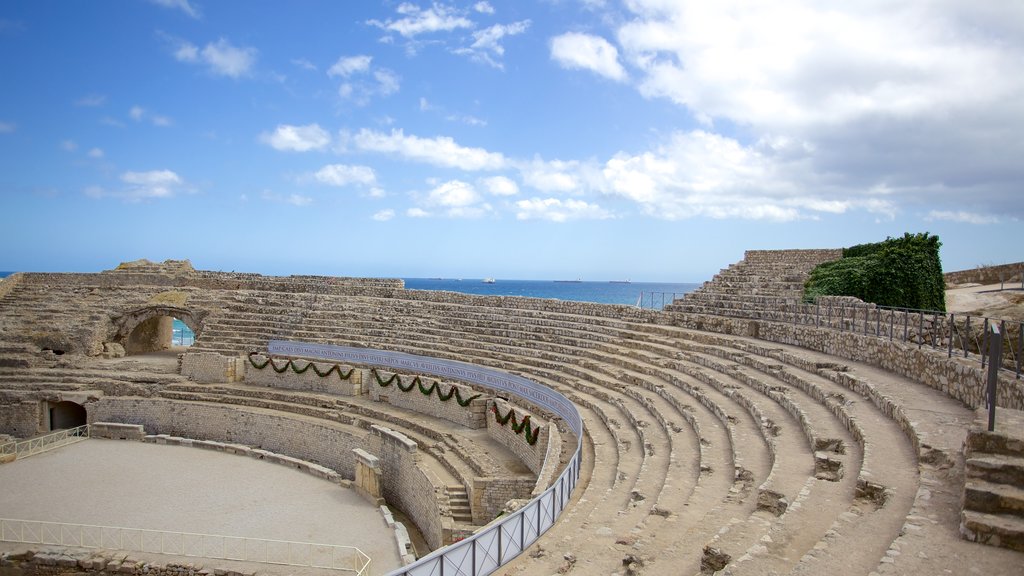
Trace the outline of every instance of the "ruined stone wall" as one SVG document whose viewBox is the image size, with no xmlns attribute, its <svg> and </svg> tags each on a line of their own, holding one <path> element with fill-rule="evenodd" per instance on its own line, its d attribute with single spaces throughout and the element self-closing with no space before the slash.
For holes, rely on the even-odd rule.
<svg viewBox="0 0 1024 576">
<path fill-rule="evenodd" d="M 1014 281 L 1018 283 L 1024 281 L 1021 276 L 1024 272 L 1024 262 L 979 267 L 974 269 L 950 272 L 943 274 L 947 286 L 954 286 L 967 283 L 992 284 Z"/>
<path fill-rule="evenodd" d="M 148 434 L 165 434 L 197 439 L 241 444 L 295 457 L 322 465 L 338 472 L 348 479 L 354 478 L 355 462 L 352 449 L 366 446 L 364 439 L 354 431 L 332 426 L 326 421 L 317 422 L 280 415 L 268 410 L 187 402 L 158 398 L 105 397 L 86 405 L 88 422 L 113 422 L 142 425 Z"/>
<path fill-rule="evenodd" d="M 747 250 L 744 254 L 744 260 L 753 263 L 761 262 L 774 263 L 786 263 L 801 264 L 810 262 L 821 263 L 840 259 L 843 255 L 843 249 L 804 249 L 782 250 Z"/>
<path fill-rule="evenodd" d="M 245 374 L 243 360 L 237 357 L 230 357 L 212 352 L 190 352 L 182 356 L 180 372 L 183 376 L 198 383 L 221 383 L 238 381 Z"/>
<path fill-rule="evenodd" d="M 439 381 L 429 377 L 421 377 L 422 386 L 429 391 L 435 382 L 443 396 L 447 396 L 451 392 L 451 397 L 446 401 L 441 400 L 436 389 L 429 395 L 423 394 L 418 385 L 413 384 L 415 376 L 401 375 L 388 386 L 382 386 L 378 380 L 386 382 L 396 373 L 379 370 L 376 377 L 369 370 L 365 370 L 364 377 L 373 400 L 446 420 L 473 429 L 484 428 L 486 424 L 485 413 L 489 396 L 480 393 L 465 385 Z M 463 400 L 478 396 L 465 407 L 459 404 L 452 388 L 456 389 Z M 407 391 L 402 390 L 412 385 L 412 389 Z"/>
<path fill-rule="evenodd" d="M 454 523 L 451 518 L 444 485 L 434 473 L 420 462 L 417 444 L 406 436 L 383 426 L 373 425 L 367 441 L 366 451 L 378 458 L 381 470 L 382 493 L 388 504 L 396 506 L 414 521 L 431 549 L 436 549 L 448 543 Z M 442 516 L 441 510 L 448 514 Z"/>
<path fill-rule="evenodd" d="M 40 401 L 23 401 L 15 403 L 0 403 L 0 434 L 7 434 L 19 438 L 27 438 L 40 433 Z"/>
<path fill-rule="evenodd" d="M 539 475 L 544 465 L 549 440 L 548 423 L 533 414 L 500 398 L 495 398 L 488 403 L 486 423 L 488 435 L 496 440 L 513 452 L 535 475 Z M 505 425 L 499 424 L 493 411 L 495 406 L 503 417 L 507 415 L 510 410 L 514 410 L 514 421 L 521 424 L 524 418 L 529 417 L 529 425 L 531 429 L 538 430 L 536 443 L 532 445 L 528 443 L 525 428 L 518 434 L 513 429 L 513 420 L 509 420 Z"/>
<path fill-rule="evenodd" d="M 243 360 L 245 370 L 244 379 L 247 384 L 302 391 L 348 396 L 358 396 L 364 393 L 364 375 L 362 370 L 346 365 L 337 365 L 339 369 L 334 369 L 335 363 L 300 359 L 274 358 L 271 364 L 269 356 L 258 354 Z"/>
</svg>

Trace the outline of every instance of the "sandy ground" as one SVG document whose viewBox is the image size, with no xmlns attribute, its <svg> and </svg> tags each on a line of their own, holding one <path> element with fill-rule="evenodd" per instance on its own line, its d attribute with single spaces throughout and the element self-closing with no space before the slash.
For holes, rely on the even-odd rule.
<svg viewBox="0 0 1024 576">
<path fill-rule="evenodd" d="M 999 284 L 989 285 L 969 284 L 961 285 L 946 291 L 946 304 L 948 312 L 1024 321 L 1024 290 L 1019 282 L 1003 284 L 1002 289 Z"/>
<path fill-rule="evenodd" d="M 91 439 L 49 452 L 0 466 L 0 517 L 31 520 L 137 528 L 355 546 L 372 558 L 374 575 L 401 566 L 393 533 L 385 524 L 380 511 L 351 490 L 286 467 L 239 456 L 186 447 Z"/>
</svg>

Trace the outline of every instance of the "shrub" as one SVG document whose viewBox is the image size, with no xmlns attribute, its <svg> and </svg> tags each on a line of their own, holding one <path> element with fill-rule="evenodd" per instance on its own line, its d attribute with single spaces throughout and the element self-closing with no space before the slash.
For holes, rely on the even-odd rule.
<svg viewBox="0 0 1024 576">
<path fill-rule="evenodd" d="M 811 272 L 804 291 L 805 299 L 812 301 L 823 295 L 853 296 L 865 301 L 885 306 L 945 311 L 945 286 L 939 254 L 941 243 L 938 237 L 925 232 L 917 234 L 907 233 L 901 238 L 888 238 L 883 242 L 857 245 L 844 249 L 842 259 L 820 265 Z"/>
</svg>

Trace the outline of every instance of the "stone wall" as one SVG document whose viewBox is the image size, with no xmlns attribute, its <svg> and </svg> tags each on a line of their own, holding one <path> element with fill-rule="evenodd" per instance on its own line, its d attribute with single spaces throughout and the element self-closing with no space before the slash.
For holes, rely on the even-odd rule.
<svg viewBox="0 0 1024 576">
<path fill-rule="evenodd" d="M 549 439 L 548 426 L 545 421 L 519 407 L 515 406 L 500 398 L 494 398 L 487 404 L 487 416 L 486 421 L 488 435 L 495 439 L 515 454 L 535 475 L 539 475 L 544 465 Z M 514 410 L 513 420 L 521 424 L 524 418 L 529 418 L 529 427 L 538 430 L 536 443 L 532 446 L 527 442 L 525 429 L 520 433 L 516 433 L 513 429 L 511 419 L 504 426 L 498 422 L 493 411 L 495 406 L 503 417 L 508 414 L 509 410 Z"/>
<path fill-rule="evenodd" d="M 781 263 L 797 263 L 801 264 L 810 262 L 821 263 L 841 259 L 843 255 L 843 249 L 803 249 L 781 250 L 747 250 L 744 254 L 744 259 L 751 263 L 766 262 L 774 264 Z"/>
<path fill-rule="evenodd" d="M 413 520 L 431 549 L 436 549 L 450 542 L 452 528 L 454 524 L 450 515 L 445 487 L 440 479 L 428 468 L 421 463 L 417 444 L 406 436 L 383 426 L 373 425 L 367 443 L 368 447 L 366 451 L 378 458 L 381 472 L 381 491 L 386 501 L 400 509 Z"/>
<path fill-rule="evenodd" d="M 15 403 L 0 403 L 0 434 L 7 434 L 19 438 L 27 438 L 40 433 L 40 401 L 23 401 Z"/>
<path fill-rule="evenodd" d="M 706 315 L 673 314 L 668 316 L 672 324 L 683 327 L 720 333 L 753 336 L 764 340 L 799 346 L 834 356 L 872 365 L 919 382 L 940 391 L 972 408 L 982 406 L 988 372 L 981 370 L 978 360 L 970 361 L 955 357 L 950 359 L 945 351 L 848 331 L 844 332 L 784 323 Z M 997 406 L 1020 410 L 1024 409 L 1024 380 L 1015 380 L 1013 375 L 1002 372 L 997 389 Z"/>
<path fill-rule="evenodd" d="M 148 433 L 240 444 L 263 449 L 316 463 L 336 471 L 348 479 L 354 478 L 355 463 L 352 449 L 365 446 L 365 440 L 351 431 L 333 426 L 327 421 L 316 422 L 283 416 L 267 410 L 189 402 L 157 398 L 108 397 L 86 405 L 88 423 L 107 421 L 142 425 Z"/>
<path fill-rule="evenodd" d="M 199 383 L 222 383 L 239 381 L 245 374 L 243 359 L 236 357 L 229 357 L 213 352 L 187 352 L 182 356 L 180 372 L 182 376 Z"/>
<path fill-rule="evenodd" d="M 364 375 L 362 370 L 350 366 L 320 361 L 312 362 L 308 360 L 300 359 L 274 358 L 272 364 L 269 356 L 256 354 L 243 361 L 245 369 L 244 380 L 249 384 L 276 388 L 350 396 L 358 396 L 364 393 Z M 264 368 L 257 368 L 261 364 Z"/>
<path fill-rule="evenodd" d="M 953 287 L 957 285 L 969 283 L 988 284 L 995 284 L 1014 281 L 1018 283 L 1023 282 L 1022 275 L 1024 271 L 1024 262 L 990 266 L 984 266 L 973 269 L 945 273 L 944 278 L 947 286 Z"/>
<path fill-rule="evenodd" d="M 484 525 L 492 521 L 503 511 L 510 500 L 522 500 L 532 498 L 535 483 L 535 479 L 522 477 L 518 478 L 511 477 L 507 478 L 474 478 L 471 495 L 472 501 L 473 521 L 474 525 Z"/>
<path fill-rule="evenodd" d="M 466 385 L 440 381 L 427 377 L 421 377 L 421 382 L 424 389 L 430 389 L 435 383 L 443 396 L 452 395 L 447 401 L 442 401 L 438 395 L 438 390 L 433 390 L 430 395 L 423 394 L 418 385 L 412 384 L 417 376 L 401 375 L 388 386 L 382 386 L 379 381 L 388 382 L 396 373 L 379 370 L 376 376 L 369 370 L 365 370 L 364 376 L 370 395 L 373 400 L 436 417 L 473 429 L 487 427 L 485 413 L 489 396 L 483 394 Z M 463 400 L 478 396 L 465 407 L 459 404 L 452 388 L 456 389 Z M 404 391 L 408 386 L 412 386 L 412 390 Z"/>
</svg>

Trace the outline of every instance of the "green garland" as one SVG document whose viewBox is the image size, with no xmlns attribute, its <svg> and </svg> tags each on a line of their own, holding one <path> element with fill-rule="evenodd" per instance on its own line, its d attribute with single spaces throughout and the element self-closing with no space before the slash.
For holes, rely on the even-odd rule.
<svg viewBox="0 0 1024 576">
<path fill-rule="evenodd" d="M 500 413 L 496 404 L 492 404 L 492 411 L 495 415 L 495 419 L 500 425 L 505 426 L 511 419 L 512 425 L 512 430 L 517 434 L 523 433 L 528 444 L 532 446 L 536 444 L 540 431 L 540 427 L 533 428 L 529 425 L 530 415 L 525 415 L 521 422 L 517 423 L 513 409 L 511 407 L 504 417 Z"/>
<path fill-rule="evenodd" d="M 257 369 L 262 370 L 269 364 L 274 371 L 280 374 L 285 372 L 289 367 L 297 374 L 303 374 L 312 367 L 315 373 L 322 378 L 329 376 L 332 372 L 336 372 L 341 380 L 348 380 L 354 372 L 354 368 L 350 368 L 348 372 L 343 374 L 339 364 L 334 364 L 325 372 L 321 372 L 313 362 L 308 362 L 306 366 L 300 369 L 296 365 L 293 360 L 288 359 L 283 366 L 279 367 L 274 361 L 272 357 L 268 356 L 266 361 L 261 364 L 257 363 L 254 357 L 261 354 L 257 352 L 251 352 L 248 357 L 251 365 Z"/>
<path fill-rule="evenodd" d="M 429 388 L 425 387 L 421 378 L 417 375 L 407 386 L 403 386 L 402 382 L 397 373 L 392 375 L 387 381 L 383 380 L 378 372 L 374 367 L 371 371 L 380 387 L 387 387 L 397 381 L 397 387 L 404 392 L 409 392 L 416 386 L 424 396 L 429 396 L 436 391 L 438 397 L 442 402 L 446 402 L 454 396 L 458 404 L 463 407 L 468 407 L 472 401 L 482 396 L 482 394 L 476 394 L 466 399 L 463 398 L 459 389 L 457 386 L 452 385 L 447 395 L 443 394 L 437 381 L 432 382 Z"/>
</svg>

